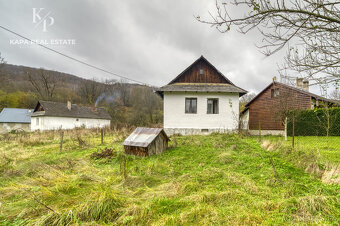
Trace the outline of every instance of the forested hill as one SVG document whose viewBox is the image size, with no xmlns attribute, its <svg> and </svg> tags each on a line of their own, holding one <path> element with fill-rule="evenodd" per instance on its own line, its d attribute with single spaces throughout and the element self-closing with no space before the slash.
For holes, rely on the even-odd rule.
<svg viewBox="0 0 340 226">
<path fill-rule="evenodd" d="M 48 70 L 41 68 L 35 68 L 17 65 L 7 64 L 1 65 L 0 74 L 0 80 L 1 78 L 0 88 L 2 91 L 9 92 L 14 92 L 19 91 L 28 92 L 30 91 L 35 92 L 34 88 L 31 84 L 29 80 L 29 74 L 36 76 L 42 72 L 51 77 L 51 80 L 56 81 L 61 84 L 62 84 L 64 88 L 69 88 L 67 89 L 75 90 L 84 82 L 89 80 L 70 74 L 56 71 Z"/>
<path fill-rule="evenodd" d="M 137 125 L 146 125 L 146 122 L 151 123 L 158 123 L 161 119 L 162 100 L 153 92 L 153 87 L 148 87 L 136 84 L 131 84 L 116 80 L 97 81 L 93 79 L 86 79 L 70 74 L 40 68 L 36 68 L 7 64 L 0 64 L 0 112 L 4 107 L 17 108 L 34 108 L 38 100 L 47 100 L 61 102 L 65 102 L 69 100 L 76 104 L 106 107 L 114 117 L 121 122 L 126 122 L 133 123 Z"/>
</svg>

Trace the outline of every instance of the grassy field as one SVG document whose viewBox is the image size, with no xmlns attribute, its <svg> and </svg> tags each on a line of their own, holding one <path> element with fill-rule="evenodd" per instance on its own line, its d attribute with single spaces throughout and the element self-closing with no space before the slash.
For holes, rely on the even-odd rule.
<svg viewBox="0 0 340 226">
<path fill-rule="evenodd" d="M 339 164 L 340 162 L 340 136 L 334 137 L 330 136 L 327 144 L 327 139 L 325 136 L 321 137 L 313 136 L 295 136 L 295 149 L 301 151 L 305 153 L 312 153 L 318 156 L 319 161 L 324 164 L 328 163 L 332 163 Z M 288 137 L 286 142 L 283 137 L 277 136 L 265 136 L 262 140 L 268 140 L 275 143 L 280 142 L 286 147 L 292 147 L 292 137 Z"/>
<path fill-rule="evenodd" d="M 242 138 L 236 135 L 214 134 L 207 136 L 181 136 L 173 137 L 168 151 L 160 155 L 144 158 L 124 155 L 121 143 L 128 133 L 124 132 L 110 132 L 105 135 L 104 145 L 100 146 L 100 135 L 94 131 L 79 131 L 66 133 L 63 151 L 59 152 L 59 133 L 34 134 L 4 137 L 0 143 L 0 225 L 23 224 L 59 225 L 70 224 L 168 225 L 181 224 L 185 225 L 266 224 L 340 224 L 340 184 L 323 184 L 320 179 L 306 172 L 292 161 L 281 151 L 266 151 L 255 138 Z M 107 147 L 115 150 L 109 158 L 92 159 L 91 154 Z M 78 142 L 79 136 L 86 144 Z"/>
</svg>

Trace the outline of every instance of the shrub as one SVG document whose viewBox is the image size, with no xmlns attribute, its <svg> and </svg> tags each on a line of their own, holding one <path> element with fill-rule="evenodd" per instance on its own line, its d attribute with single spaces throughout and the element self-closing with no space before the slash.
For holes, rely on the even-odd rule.
<svg viewBox="0 0 340 226">
<path fill-rule="evenodd" d="M 93 159 L 104 159 L 102 158 L 110 159 L 114 157 L 116 157 L 117 153 L 116 152 L 115 153 L 113 149 L 105 148 L 104 150 L 98 151 L 91 154 L 90 157 Z"/>
<path fill-rule="evenodd" d="M 295 136 L 326 136 L 326 130 L 325 126 L 327 125 L 327 117 L 325 113 L 326 109 L 316 109 L 312 110 L 300 110 L 291 112 L 295 114 Z M 330 108 L 329 111 L 330 119 L 330 123 L 329 136 L 340 136 L 340 108 Z M 287 129 L 288 135 L 292 136 L 292 116 L 291 114 Z"/>
</svg>

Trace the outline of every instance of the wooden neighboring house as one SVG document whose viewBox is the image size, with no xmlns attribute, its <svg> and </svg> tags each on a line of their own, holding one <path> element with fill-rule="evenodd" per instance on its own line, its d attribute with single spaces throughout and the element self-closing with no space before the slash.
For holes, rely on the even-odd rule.
<svg viewBox="0 0 340 226">
<path fill-rule="evenodd" d="M 189 134 L 195 134 L 217 132 L 224 132 L 233 131 L 238 128 L 239 112 L 239 97 L 247 93 L 245 90 L 235 85 L 211 64 L 208 60 L 201 56 L 167 85 L 159 88 L 157 92 L 164 100 L 164 127 L 166 134 L 172 134 L 179 133 L 184 135 Z"/>
<path fill-rule="evenodd" d="M 127 154 L 142 156 L 148 156 L 163 153 L 167 148 L 169 139 L 167 135 L 162 128 L 151 128 L 137 127 L 123 143 L 126 155 Z"/>
<path fill-rule="evenodd" d="M 7 133 L 13 131 L 26 131 L 26 132 L 30 131 L 31 119 L 31 115 L 33 110 L 29 109 L 8 108 L 4 108 L 1 112 L 0 115 L 0 134 Z"/>
<path fill-rule="evenodd" d="M 63 103 L 54 102 L 48 101 L 39 101 L 36 106 L 31 117 L 31 127 L 32 131 L 37 130 L 47 130 L 68 129 L 72 129 L 77 127 L 90 128 L 102 128 L 110 126 L 111 117 L 104 108 L 97 108 L 85 106 L 80 106 L 75 104 L 71 104 L 71 102 Z"/>
<path fill-rule="evenodd" d="M 312 109 L 319 106 L 321 101 L 333 105 L 339 105 L 336 101 L 331 100 L 309 92 L 309 86 L 308 81 L 304 81 L 301 79 L 297 79 L 297 87 L 290 86 L 279 82 L 273 81 L 247 104 L 245 105 L 245 109 L 241 112 L 240 119 L 243 129 L 247 129 L 251 135 L 258 135 L 261 128 L 261 135 L 284 135 L 284 120 L 282 117 L 282 112 L 291 109 Z"/>
</svg>

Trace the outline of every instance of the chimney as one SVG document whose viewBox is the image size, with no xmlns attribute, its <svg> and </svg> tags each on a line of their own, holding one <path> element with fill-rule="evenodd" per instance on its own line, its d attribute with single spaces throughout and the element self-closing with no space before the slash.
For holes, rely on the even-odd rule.
<svg viewBox="0 0 340 226">
<path fill-rule="evenodd" d="M 304 80 L 303 83 L 303 90 L 309 92 L 309 81 L 308 80 Z"/>
<path fill-rule="evenodd" d="M 296 84 L 297 88 L 303 88 L 303 78 L 296 78 Z"/>
<path fill-rule="evenodd" d="M 67 107 L 70 112 L 71 110 L 71 105 L 72 107 L 71 101 L 67 101 Z"/>
</svg>

